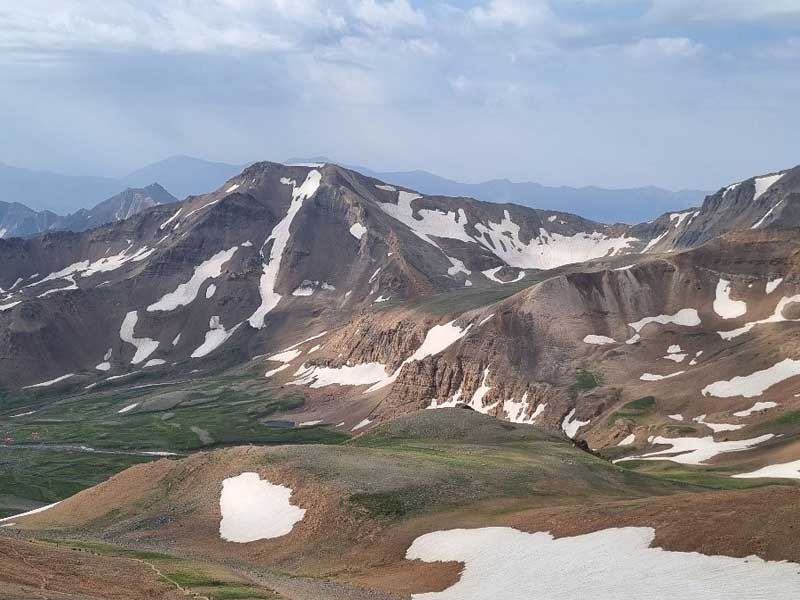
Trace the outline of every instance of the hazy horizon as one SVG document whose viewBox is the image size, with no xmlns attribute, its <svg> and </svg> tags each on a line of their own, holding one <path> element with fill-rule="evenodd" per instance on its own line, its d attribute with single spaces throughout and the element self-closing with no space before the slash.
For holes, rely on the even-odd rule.
<svg viewBox="0 0 800 600">
<path fill-rule="evenodd" d="M 800 54 L 800 3 L 788 1 L 689 0 L 531 0 L 381 0 L 271 0 L 203 0 L 196 2 L 63 1 L 30 0 L 23 5 L 0 0 L 0 73 L 6 92 L 0 96 L 0 160 L 10 165 L 62 173 L 118 177 L 161 158 L 179 154 L 235 164 L 321 154 L 378 171 L 424 170 L 459 181 L 473 182 L 499 178 L 553 185 L 625 188 L 652 185 L 668 189 L 713 189 L 750 176 L 799 164 L 793 134 L 800 126 L 796 108 L 800 90 L 796 69 Z"/>
</svg>

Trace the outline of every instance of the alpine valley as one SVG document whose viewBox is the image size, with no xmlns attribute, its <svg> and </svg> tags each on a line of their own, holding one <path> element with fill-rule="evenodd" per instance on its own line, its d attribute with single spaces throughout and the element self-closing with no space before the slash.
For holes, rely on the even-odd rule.
<svg viewBox="0 0 800 600">
<path fill-rule="evenodd" d="M 178 201 L 159 185 L 130 190 L 95 208 L 0 239 L 0 518 L 0 596 L 18 598 L 223 598 L 468 600 L 473 599 L 796 598 L 800 589 L 800 174 L 800 167 L 746 178 L 709 195 L 699 206 L 639 224 L 602 224 L 563 212 L 420 193 L 331 163 L 250 165 L 215 191 Z"/>
</svg>

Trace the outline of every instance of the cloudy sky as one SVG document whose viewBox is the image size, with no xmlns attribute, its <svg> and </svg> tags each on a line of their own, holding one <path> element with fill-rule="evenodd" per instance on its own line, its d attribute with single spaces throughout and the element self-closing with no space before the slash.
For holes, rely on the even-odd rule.
<svg viewBox="0 0 800 600">
<path fill-rule="evenodd" d="M 0 0 L 0 162 L 72 173 L 118 175 L 177 152 L 227 162 L 319 155 L 383 170 L 420 168 L 468 181 L 497 177 L 540 181 L 548 184 L 624 186 L 647 184 L 714 189 L 730 181 L 800 163 L 800 0 L 24 0 Z"/>
</svg>

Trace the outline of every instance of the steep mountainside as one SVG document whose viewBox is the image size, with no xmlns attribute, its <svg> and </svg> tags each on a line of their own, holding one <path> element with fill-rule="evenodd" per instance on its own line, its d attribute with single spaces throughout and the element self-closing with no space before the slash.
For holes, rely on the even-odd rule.
<svg viewBox="0 0 800 600">
<path fill-rule="evenodd" d="M 564 213 L 438 196 L 423 196 L 334 165 L 288 166 L 258 162 L 224 184 L 218 191 L 173 205 L 152 207 L 128 219 L 82 233 L 56 233 L 29 240 L 0 240 L 0 375 L 14 411 L 63 395 L 100 403 L 103 389 L 127 389 L 140 408 L 161 406 L 158 394 L 136 392 L 125 383 L 146 375 L 148 381 L 176 385 L 220 373 L 250 382 L 259 390 L 284 390 L 304 397 L 303 409 L 287 408 L 289 422 L 339 423 L 339 430 L 359 433 L 375 424 L 418 409 L 463 405 L 513 422 L 536 423 L 618 458 L 675 451 L 687 465 L 711 461 L 722 470 L 745 464 L 754 471 L 783 457 L 798 459 L 798 401 L 790 392 L 800 371 L 795 356 L 799 238 L 796 232 L 797 168 L 777 176 L 757 177 L 708 198 L 701 209 L 667 215 L 648 224 L 606 226 Z"/>
</svg>

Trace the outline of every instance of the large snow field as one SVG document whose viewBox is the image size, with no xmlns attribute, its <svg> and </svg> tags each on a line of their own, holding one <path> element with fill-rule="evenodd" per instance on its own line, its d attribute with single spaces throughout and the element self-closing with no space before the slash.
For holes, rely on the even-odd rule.
<svg viewBox="0 0 800 600">
<path fill-rule="evenodd" d="M 736 376 L 729 380 L 716 381 L 702 389 L 703 396 L 710 396 L 722 398 L 727 398 L 739 396 L 750 398 L 762 395 L 766 390 L 775 385 L 800 374 L 800 360 L 787 358 L 768 368 L 745 376 Z"/>
<path fill-rule="evenodd" d="M 614 461 L 615 463 L 632 460 L 666 460 L 682 464 L 695 465 L 700 465 L 720 454 L 747 450 L 773 438 L 775 434 L 765 434 L 754 438 L 742 440 L 720 441 L 715 441 L 713 436 L 699 437 L 681 437 L 671 438 L 660 436 L 652 438 L 652 445 L 669 445 L 670 448 L 634 456 L 628 456 Z"/>
<path fill-rule="evenodd" d="M 459 529 L 429 533 L 417 538 L 407 550 L 406 559 L 428 561 L 457 561 L 465 563 L 459 581 L 444 591 L 414 594 L 413 600 L 759 600 L 796 600 L 800 587 L 800 564 L 766 561 L 754 556 L 738 558 L 668 551 L 650 546 L 655 538 L 655 529 L 644 527 L 613 528 L 578 536 L 555 539 L 548 533 L 528 533 L 506 527 L 488 527 L 473 530 Z"/>
<path fill-rule="evenodd" d="M 800 460 L 796 460 L 790 462 L 771 465 L 764 467 L 752 472 L 733 475 L 734 478 L 781 478 L 800 479 Z"/>
</svg>

